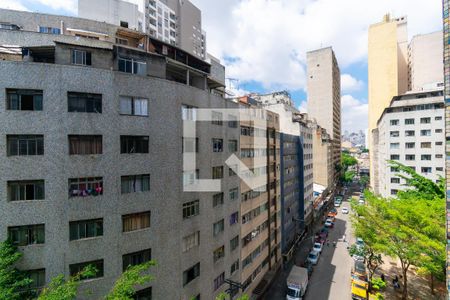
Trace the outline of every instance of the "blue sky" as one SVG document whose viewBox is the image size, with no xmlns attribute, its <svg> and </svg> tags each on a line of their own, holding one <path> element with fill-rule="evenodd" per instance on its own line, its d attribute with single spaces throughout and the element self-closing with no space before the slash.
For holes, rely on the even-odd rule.
<svg viewBox="0 0 450 300">
<path fill-rule="evenodd" d="M 367 32 L 369 25 L 381 21 L 384 14 L 389 13 L 394 16 L 408 16 L 408 36 L 441 30 L 441 0 L 295 0 L 230 0 L 222 1 L 200 0 L 191 0 L 202 12 L 202 27 L 207 33 L 207 51 L 222 60 L 226 67 L 226 77 L 238 79 L 238 84 L 232 87 L 236 95 L 248 92 L 267 93 L 282 90 L 289 91 L 297 106 L 306 110 L 306 52 L 328 46 L 333 46 L 341 71 L 342 99 L 342 125 L 344 130 L 364 130 L 367 126 Z M 77 0 L 0 0 L 0 7 L 77 16 Z M 126 0 L 132 2 L 142 0 Z"/>
</svg>

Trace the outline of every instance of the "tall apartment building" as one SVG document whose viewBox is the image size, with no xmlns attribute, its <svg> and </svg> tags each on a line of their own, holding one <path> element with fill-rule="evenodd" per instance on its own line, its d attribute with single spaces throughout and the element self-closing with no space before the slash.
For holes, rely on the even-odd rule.
<svg viewBox="0 0 450 300">
<path fill-rule="evenodd" d="M 256 100 L 251 97 L 246 96 L 238 98 L 241 108 L 248 110 L 255 118 L 266 119 L 265 125 L 258 125 L 254 121 L 240 120 L 241 137 L 240 142 L 240 154 L 241 160 L 249 169 L 262 185 L 256 188 L 251 188 L 242 180 L 241 185 L 241 268 L 241 283 L 243 287 L 243 292 L 252 297 L 259 297 L 268 283 L 263 280 L 264 275 L 271 269 L 276 269 L 280 266 L 281 260 L 280 203 L 280 164 L 279 157 L 280 149 L 279 126 L 279 116 L 272 112 L 263 110 Z"/>
<path fill-rule="evenodd" d="M 450 123 L 450 44 L 447 42 L 450 37 L 450 18 L 449 14 L 450 10 L 450 0 L 442 0 L 443 22 L 443 49 L 444 79 L 445 122 L 446 154 L 446 172 L 445 170 L 446 180 L 447 197 L 446 201 L 447 221 L 446 225 L 447 233 L 447 262 L 450 261 L 450 163 L 448 153 L 450 153 L 450 144 L 446 141 L 450 141 L 450 128 L 448 124 Z M 446 285 L 448 290 L 448 296 L 450 296 L 450 271 L 447 267 Z"/>
<path fill-rule="evenodd" d="M 96 1 L 84 0 L 78 0 L 78 13 L 79 17 L 110 23 L 119 26 L 128 27 L 146 33 L 150 36 L 171 45 L 178 47 L 203 60 L 207 58 L 206 51 L 206 33 L 202 30 L 201 11 L 188 0 L 144 0 L 134 1 L 139 4 L 133 4 L 123 0 L 100 0 Z"/>
<path fill-rule="evenodd" d="M 408 91 L 417 91 L 434 89 L 438 86 L 442 86 L 443 84 L 443 43 L 442 44 L 443 34 L 441 30 L 433 33 L 416 35 L 412 39 L 408 47 L 408 68 L 409 72 L 408 81 Z"/>
<path fill-rule="evenodd" d="M 332 186 L 333 182 L 333 174 L 332 170 L 334 167 L 332 163 L 332 147 L 330 135 L 327 133 L 326 129 L 322 127 L 316 123 L 313 123 L 312 136 L 313 134 L 313 173 L 314 183 L 321 185 L 328 189 Z"/>
<path fill-rule="evenodd" d="M 326 129 L 330 135 L 332 140 L 332 158 L 334 166 L 340 165 L 341 159 L 341 102 L 340 79 L 340 70 L 334 52 L 331 47 L 307 52 L 307 76 L 308 104 L 308 114 L 311 119 L 316 120 L 317 124 Z M 337 181 L 339 174 L 333 169 L 334 182 Z"/>
<path fill-rule="evenodd" d="M 95 277 L 82 283 L 82 288 L 93 291 L 84 298 L 100 299 L 128 265 L 155 259 L 159 265 L 151 269 L 154 280 L 141 288 L 140 295 L 157 299 L 212 299 L 226 288 L 225 279 L 240 280 L 240 238 L 239 211 L 240 179 L 227 172 L 224 159 L 239 150 L 240 132 L 238 126 L 226 127 L 218 113 L 211 122 L 197 122 L 197 139 L 183 138 L 183 120 L 196 120 L 196 108 L 238 108 L 237 104 L 224 99 L 216 89 L 224 80 L 223 67 L 211 65 L 181 50 L 130 29 L 85 19 L 0 9 L 0 91 L 1 128 L 0 133 L 0 241 L 10 237 L 24 255 L 17 266 L 23 270 L 29 270 L 37 280 L 34 287 L 39 287 L 61 273 L 68 276 L 77 272 L 87 264 L 94 264 L 99 270 Z M 222 190 L 215 192 L 184 192 L 184 186 L 199 179 L 221 179 Z M 196 169 L 183 172 L 183 152 L 196 153 Z M 115 43 L 116 39 L 127 40 L 128 47 Z M 170 56 L 174 51 L 185 58 Z M 167 48 L 167 55 L 161 50 Z"/>
<path fill-rule="evenodd" d="M 272 93 L 261 95 L 251 95 L 267 110 L 278 114 L 280 119 L 280 141 L 281 181 L 280 185 L 281 193 L 281 211 L 282 233 L 282 251 L 284 258 L 288 260 L 291 258 L 296 242 L 301 235 L 310 224 L 312 220 L 312 208 L 311 204 L 313 191 L 312 188 L 312 147 L 310 140 L 309 124 L 307 119 L 296 109 L 294 103 L 286 91 Z"/>
<path fill-rule="evenodd" d="M 378 150 L 375 162 L 376 185 L 374 191 L 384 197 L 396 196 L 397 192 L 408 188 L 404 179 L 398 176 L 399 172 L 396 168 L 390 166 L 389 160 L 396 161 L 412 168 L 418 173 L 436 182 L 439 178 L 444 176 L 445 155 L 444 144 L 444 103 L 442 89 L 433 91 L 411 92 L 393 98 L 389 107 L 385 109 L 377 125 L 377 143 L 373 147 Z"/>
</svg>

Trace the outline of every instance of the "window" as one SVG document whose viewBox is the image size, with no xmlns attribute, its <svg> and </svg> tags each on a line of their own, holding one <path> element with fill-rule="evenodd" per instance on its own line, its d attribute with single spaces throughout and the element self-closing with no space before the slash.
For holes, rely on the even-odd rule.
<svg viewBox="0 0 450 300">
<path fill-rule="evenodd" d="M 225 256 L 225 250 L 224 246 L 222 246 L 220 247 L 215 250 L 214 249 L 213 256 L 214 262 L 216 262 L 221 258 Z"/>
<path fill-rule="evenodd" d="M 134 300 L 152 300 L 152 287 L 150 287 L 136 292 L 132 298 Z"/>
<path fill-rule="evenodd" d="M 421 170 L 422 173 L 431 173 L 432 172 L 432 168 L 430 167 L 422 167 Z"/>
<path fill-rule="evenodd" d="M 183 286 L 185 286 L 186 285 L 199 276 L 200 276 L 200 263 L 198 263 L 183 272 Z"/>
<path fill-rule="evenodd" d="M 8 191 L 8 200 L 11 201 L 36 200 L 41 200 L 45 199 L 45 187 L 44 180 L 38 180 L 28 181 L 7 181 Z"/>
<path fill-rule="evenodd" d="M 436 171 L 443 171 L 443 167 L 436 167 Z"/>
<path fill-rule="evenodd" d="M 200 239 L 200 231 L 197 231 L 193 233 L 184 237 L 182 243 L 182 251 L 185 252 L 186 252 L 195 247 L 199 245 Z"/>
<path fill-rule="evenodd" d="M 390 131 L 390 137 L 399 137 L 399 131 Z"/>
<path fill-rule="evenodd" d="M 149 136 L 120 136 L 121 148 L 121 153 L 124 154 L 145 153 L 149 153 Z"/>
<path fill-rule="evenodd" d="M 151 249 L 148 249 L 144 250 L 128 254 L 126 254 L 122 256 L 123 266 L 123 271 L 125 271 L 129 266 L 133 266 L 141 264 L 147 262 L 151 260 Z"/>
<path fill-rule="evenodd" d="M 8 227 L 8 237 L 14 245 L 19 246 L 24 246 L 36 244 L 45 244 L 45 224 L 39 224 L 37 225 L 30 225 L 20 226 Z"/>
<path fill-rule="evenodd" d="M 213 196 L 213 207 L 216 207 L 218 205 L 222 205 L 224 202 L 224 195 L 223 193 L 219 193 L 214 195 Z"/>
<path fill-rule="evenodd" d="M 440 116 L 436 116 L 435 119 L 436 121 L 441 120 L 442 120 L 442 117 Z"/>
<path fill-rule="evenodd" d="M 230 217 L 230 226 L 238 223 L 239 220 L 238 213 L 239 212 L 235 212 L 231 214 Z"/>
<path fill-rule="evenodd" d="M 230 241 L 230 251 L 232 251 L 236 249 L 239 245 L 239 235 L 236 236 L 232 239 Z"/>
<path fill-rule="evenodd" d="M 223 139 L 212 138 L 214 139 L 212 139 L 213 147 L 213 152 L 223 152 Z"/>
<path fill-rule="evenodd" d="M 228 143 L 228 150 L 231 152 L 237 152 L 238 150 L 238 141 L 236 140 L 229 140 Z"/>
<path fill-rule="evenodd" d="M 232 188 L 234 189 L 230 189 L 229 192 L 229 196 L 230 200 L 237 200 L 238 198 L 238 188 Z"/>
<path fill-rule="evenodd" d="M 135 175 L 121 176 L 121 193 L 123 194 L 149 191 L 150 189 L 150 175 L 148 174 L 143 174 L 141 175 Z"/>
<path fill-rule="evenodd" d="M 415 147 L 415 143 L 413 142 L 407 142 L 409 143 L 405 143 L 405 148 L 408 149 L 414 149 Z"/>
<path fill-rule="evenodd" d="M 70 241 L 89 238 L 103 236 L 103 219 L 95 219 L 93 220 L 89 220 L 75 221 L 69 222 L 70 234 Z"/>
<path fill-rule="evenodd" d="M 39 26 L 39 32 L 42 33 L 57 34 L 61 34 L 61 30 L 58 28 L 42 26 Z"/>
<path fill-rule="evenodd" d="M 399 184 L 400 182 L 400 178 L 393 178 L 395 177 L 391 178 L 390 182 L 393 183 Z"/>
<path fill-rule="evenodd" d="M 429 117 L 425 117 L 427 118 L 421 118 L 420 121 L 421 124 L 427 124 L 431 123 L 431 118 Z"/>
<path fill-rule="evenodd" d="M 431 160 L 431 155 L 426 154 L 422 154 L 421 156 L 421 160 L 429 160 L 427 161 Z"/>
<path fill-rule="evenodd" d="M 183 153 L 198 153 L 199 149 L 199 139 L 197 138 L 187 137 L 183 137 L 182 152 Z"/>
<path fill-rule="evenodd" d="M 390 149 L 399 149 L 399 143 L 390 143 Z"/>
<path fill-rule="evenodd" d="M 422 136 L 431 136 L 431 130 L 422 130 L 420 131 L 421 135 Z"/>
<path fill-rule="evenodd" d="M 69 155 L 85 155 L 102 154 L 102 135 L 68 135 L 69 143 Z"/>
<path fill-rule="evenodd" d="M 215 125 L 219 125 L 222 126 L 223 124 L 222 118 L 223 120 L 222 114 L 221 112 L 217 112 L 213 111 L 212 114 L 211 119 L 212 117 L 211 121 L 212 119 L 211 123 Z"/>
<path fill-rule="evenodd" d="M 222 179 L 223 177 L 223 166 L 217 166 L 212 168 L 212 179 Z"/>
<path fill-rule="evenodd" d="M 68 112 L 77 112 L 98 113 L 102 113 L 102 95 L 100 94 L 83 93 L 73 92 L 68 92 Z"/>
<path fill-rule="evenodd" d="M 405 155 L 405 160 L 407 160 L 412 161 L 410 160 L 415 160 L 415 155 L 414 155 L 409 154 Z"/>
<path fill-rule="evenodd" d="M 43 111 L 43 90 L 12 89 L 6 89 L 7 98 L 7 102 L 6 109 L 9 110 L 37 111 Z"/>
<path fill-rule="evenodd" d="M 237 119 L 237 117 L 233 115 L 228 115 L 228 120 L 229 118 L 228 125 L 231 128 L 237 128 L 238 124 Z"/>
<path fill-rule="evenodd" d="M 26 277 L 30 279 L 31 279 L 31 283 L 27 286 L 27 289 L 32 290 L 39 290 L 43 287 L 45 286 L 45 269 L 39 269 L 35 270 L 28 270 L 24 271 Z"/>
<path fill-rule="evenodd" d="M 238 269 L 239 271 L 239 259 L 235 261 L 231 266 L 230 271 L 230 275 L 234 274 Z"/>
<path fill-rule="evenodd" d="M 393 120 L 390 120 L 390 125 L 393 126 L 399 125 L 399 120 L 397 119 Z"/>
<path fill-rule="evenodd" d="M 400 156 L 396 154 L 394 155 L 390 155 L 390 159 L 393 160 L 399 160 L 400 158 Z"/>
<path fill-rule="evenodd" d="M 397 189 L 391 189 L 391 195 L 397 195 L 398 191 Z"/>
<path fill-rule="evenodd" d="M 134 74 L 142 75 L 146 75 L 147 73 L 147 65 L 145 61 L 141 61 L 139 60 L 121 57 L 119 57 L 118 61 L 118 65 L 119 71 Z"/>
<path fill-rule="evenodd" d="M 442 146 L 443 144 L 443 142 L 435 142 L 435 145 L 438 146 Z"/>
<path fill-rule="evenodd" d="M 410 137 L 415 136 L 415 131 L 413 130 L 408 130 L 410 131 L 405 131 L 405 135 L 406 137 Z"/>
<path fill-rule="evenodd" d="M 85 178 L 73 178 L 69 179 L 69 197 L 92 196 L 103 195 L 103 177 L 87 177 Z"/>
<path fill-rule="evenodd" d="M 120 21 L 120 26 L 126 28 L 128 28 L 128 22 L 122 21 Z"/>
<path fill-rule="evenodd" d="M 443 158 L 443 155 L 441 154 L 437 154 L 436 153 L 435 158 Z"/>
<path fill-rule="evenodd" d="M 126 115 L 143 116 L 148 116 L 148 99 L 144 98 L 133 97 L 127 96 L 120 96 L 120 114 Z"/>
<path fill-rule="evenodd" d="M 415 122 L 414 118 L 408 118 L 410 119 L 405 119 L 405 125 L 413 125 Z"/>
<path fill-rule="evenodd" d="M 196 115 L 197 117 L 197 108 L 192 106 L 186 105 L 182 105 L 182 120 L 191 121 L 195 121 L 197 120 Z"/>
<path fill-rule="evenodd" d="M 431 142 L 421 142 L 421 148 L 431 148 Z"/>
<path fill-rule="evenodd" d="M 224 284 L 225 280 L 225 274 L 223 271 L 218 277 L 214 279 L 214 291 L 216 291 L 218 289 Z"/>
<path fill-rule="evenodd" d="M 443 130 L 441 129 L 435 129 L 435 133 L 442 133 Z"/>
<path fill-rule="evenodd" d="M 7 156 L 18 156 L 39 155 L 44 155 L 44 135 L 7 135 Z"/>
<path fill-rule="evenodd" d="M 213 224 L 213 235 L 216 236 L 220 233 L 224 231 L 224 219 L 221 220 Z"/>
<path fill-rule="evenodd" d="M 70 264 L 69 266 L 70 276 L 74 276 L 78 274 L 86 268 L 87 266 L 92 265 L 97 271 L 96 273 L 90 276 L 82 276 L 81 279 L 88 279 L 99 278 L 104 276 L 104 263 L 103 259 L 99 260 L 98 260 L 80 263 L 74 264 Z"/>
<path fill-rule="evenodd" d="M 195 201 L 188 202 L 183 204 L 183 219 L 185 219 L 193 217 L 199 214 L 199 200 L 193 200 Z"/>
<path fill-rule="evenodd" d="M 142 229 L 149 228 L 150 226 L 150 211 L 145 212 L 123 215 L 122 218 L 123 228 L 123 232 L 128 232 Z"/>
<path fill-rule="evenodd" d="M 73 49 L 72 52 L 72 64 L 78 65 L 82 65 L 86 66 L 87 65 L 91 65 L 91 52 L 80 50 Z"/>
<path fill-rule="evenodd" d="M 184 171 L 183 174 L 183 184 L 184 186 L 191 185 L 195 184 L 196 182 L 199 178 L 199 169 L 194 170 L 196 171 Z"/>
</svg>

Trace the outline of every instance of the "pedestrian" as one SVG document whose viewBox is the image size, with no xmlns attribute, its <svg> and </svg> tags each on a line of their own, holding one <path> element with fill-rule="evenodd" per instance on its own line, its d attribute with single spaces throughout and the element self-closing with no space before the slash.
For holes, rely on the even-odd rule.
<svg viewBox="0 0 450 300">
<path fill-rule="evenodd" d="M 380 277 L 383 282 L 385 282 L 385 276 L 383 272 Z"/>
<path fill-rule="evenodd" d="M 344 232 L 343 238 L 343 242 L 346 242 L 346 236 Z"/>
</svg>

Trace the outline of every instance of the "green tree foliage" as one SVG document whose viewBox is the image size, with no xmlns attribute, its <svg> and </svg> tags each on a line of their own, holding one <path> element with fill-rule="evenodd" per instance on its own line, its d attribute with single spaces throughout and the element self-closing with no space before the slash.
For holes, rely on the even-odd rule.
<svg viewBox="0 0 450 300">
<path fill-rule="evenodd" d="M 369 182 L 370 180 L 368 176 L 366 175 L 362 175 L 364 176 L 361 176 L 360 180 L 360 184 L 364 186 L 366 186 Z"/>
<path fill-rule="evenodd" d="M 8 240 L 0 243 L 0 300 L 18 300 L 28 298 L 24 291 L 29 285 L 32 281 L 28 278 L 27 278 L 25 273 L 18 270 L 15 266 L 16 262 L 18 262 L 22 256 L 22 255 L 12 243 L 12 242 Z"/>
<path fill-rule="evenodd" d="M 149 269 L 149 268 L 156 265 L 155 261 L 152 260 L 145 263 L 138 265 L 128 267 L 126 271 L 122 275 L 116 282 L 109 294 L 105 298 L 105 300 L 132 300 L 133 295 L 136 293 L 135 286 L 144 284 L 153 280 L 153 276 L 146 273 Z"/>
<path fill-rule="evenodd" d="M 397 167 L 410 186 L 409 190 L 399 193 L 398 198 L 382 199 L 366 191 L 366 205 L 352 204 L 356 215 L 353 224 L 356 235 L 363 238 L 367 246 L 377 252 L 399 259 L 401 265 L 403 280 L 403 290 L 402 299 L 406 299 L 408 282 L 407 273 L 410 266 L 414 265 L 437 278 L 442 278 L 445 274 L 445 192 L 442 184 L 437 184 L 423 177 L 401 164 L 396 163 L 392 166 Z"/>
<path fill-rule="evenodd" d="M 352 181 L 356 175 L 356 172 L 352 170 L 353 171 L 345 171 L 344 175 L 341 176 L 341 181 L 347 183 L 353 182 Z"/>
<path fill-rule="evenodd" d="M 380 252 L 378 252 L 368 244 L 363 247 L 357 247 L 356 244 L 351 245 L 349 249 L 350 256 L 356 256 L 364 258 L 368 273 L 368 277 L 369 283 L 371 283 L 373 276 L 375 272 L 383 263 Z M 367 232 L 363 235 L 366 236 Z M 369 288 L 372 288 L 371 284 Z"/>
<path fill-rule="evenodd" d="M 348 168 L 348 167 L 356 165 L 358 163 L 357 159 L 346 153 L 342 153 L 341 156 L 341 162 L 344 170 L 347 170 Z"/>
<path fill-rule="evenodd" d="M 216 300 L 226 300 L 230 299 L 230 296 L 225 293 L 223 293 L 219 294 L 216 298 Z M 249 300 L 249 299 L 248 295 L 245 295 L 245 294 L 240 297 L 234 300 Z"/>
<path fill-rule="evenodd" d="M 378 278 L 372 278 L 371 283 L 371 285 L 373 289 L 379 291 L 377 290 L 384 289 L 386 286 L 386 282 L 381 279 L 382 278 L 376 277 Z"/>
</svg>

